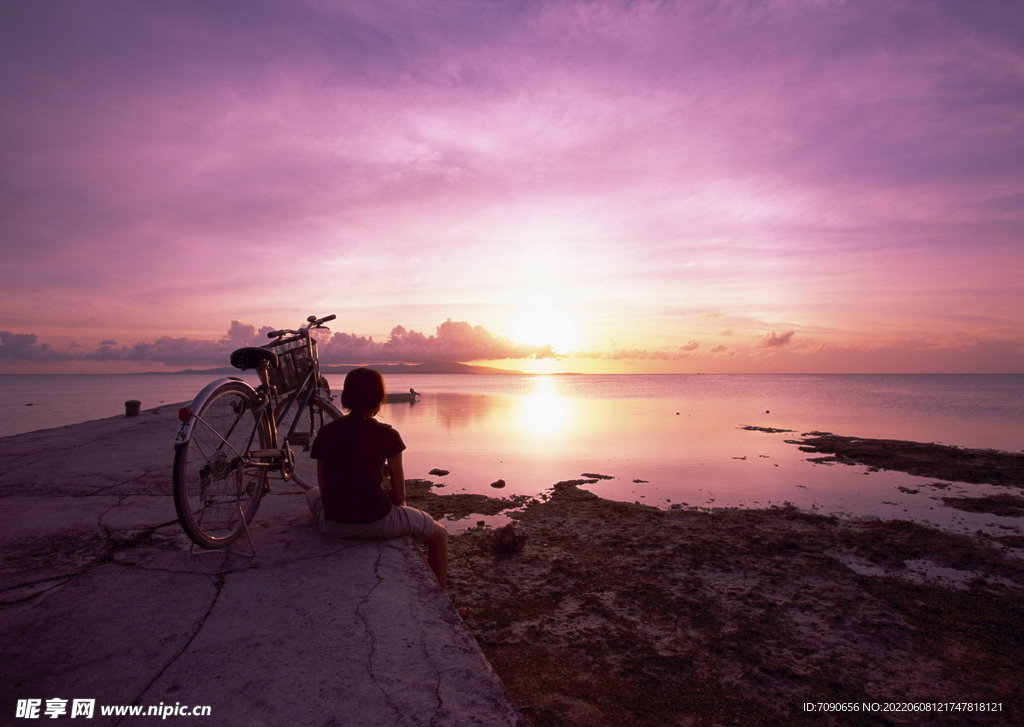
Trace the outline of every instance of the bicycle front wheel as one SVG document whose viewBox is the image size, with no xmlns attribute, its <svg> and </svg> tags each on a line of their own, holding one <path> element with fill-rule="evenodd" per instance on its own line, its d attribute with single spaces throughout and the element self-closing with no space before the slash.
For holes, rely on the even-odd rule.
<svg viewBox="0 0 1024 727">
<path fill-rule="evenodd" d="M 301 419 L 292 437 L 287 438 L 294 455 L 294 467 L 291 477 L 297 484 L 307 490 L 318 486 L 317 462 L 309 456 L 313 440 L 321 427 L 340 417 L 340 412 L 327 397 L 318 394 L 307 408 L 299 413 Z"/>
<path fill-rule="evenodd" d="M 182 528 L 195 544 L 208 549 L 223 549 L 241 536 L 255 515 L 267 485 L 267 467 L 254 465 L 249 450 L 272 448 L 269 426 L 264 417 L 257 414 L 258 397 L 250 387 L 241 382 L 230 382 L 216 389 L 194 414 L 195 418 L 190 439 L 176 446 L 173 476 L 175 506 Z"/>
</svg>

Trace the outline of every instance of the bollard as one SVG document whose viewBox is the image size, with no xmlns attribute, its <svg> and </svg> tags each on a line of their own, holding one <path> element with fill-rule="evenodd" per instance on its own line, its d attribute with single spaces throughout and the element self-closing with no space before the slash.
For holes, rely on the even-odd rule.
<svg viewBox="0 0 1024 727">
<path fill-rule="evenodd" d="M 141 401 L 137 400 L 129 400 L 125 402 L 125 417 L 135 417 L 139 415 L 141 410 Z"/>
</svg>

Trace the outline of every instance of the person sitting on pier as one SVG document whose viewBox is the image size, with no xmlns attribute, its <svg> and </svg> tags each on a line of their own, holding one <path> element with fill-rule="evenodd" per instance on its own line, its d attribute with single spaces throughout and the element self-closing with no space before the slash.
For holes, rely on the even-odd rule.
<svg viewBox="0 0 1024 727">
<path fill-rule="evenodd" d="M 306 501 L 322 532 L 333 537 L 380 540 L 410 535 L 427 543 L 429 564 L 443 589 L 446 585 L 448 549 L 447 530 L 423 511 L 407 506 L 402 454 L 406 447 L 396 429 L 375 419 L 386 397 L 383 379 L 376 370 L 357 367 L 346 376 L 341 398 L 342 408 L 349 410 L 348 414 L 322 427 L 315 440 L 310 455 L 317 460 L 319 486 L 306 492 Z M 383 467 L 386 461 L 390 474 L 390 493 L 383 488 Z"/>
</svg>

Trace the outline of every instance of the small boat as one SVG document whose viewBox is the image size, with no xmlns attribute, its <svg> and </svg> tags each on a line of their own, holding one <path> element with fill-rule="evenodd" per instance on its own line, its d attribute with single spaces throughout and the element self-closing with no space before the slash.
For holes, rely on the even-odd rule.
<svg viewBox="0 0 1024 727">
<path fill-rule="evenodd" d="M 386 403 L 416 403 L 416 397 L 421 395 L 413 389 L 411 387 L 408 392 L 400 392 L 396 393 L 390 392 L 386 394 Z"/>
</svg>

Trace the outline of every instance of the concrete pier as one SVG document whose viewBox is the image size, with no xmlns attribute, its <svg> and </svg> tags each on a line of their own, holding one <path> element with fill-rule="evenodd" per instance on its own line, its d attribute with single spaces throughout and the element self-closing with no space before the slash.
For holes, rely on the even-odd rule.
<svg viewBox="0 0 1024 727">
<path fill-rule="evenodd" d="M 216 554 L 193 556 L 176 520 L 171 493 L 172 440 L 177 426 L 177 405 L 144 411 L 134 418 L 118 417 L 0 439 L 0 724 L 151 724 L 164 713 L 168 723 L 183 725 L 369 725 L 373 727 L 435 725 L 516 725 L 522 722 L 501 684 L 409 538 L 377 543 L 331 540 L 317 531 L 297 486 L 276 480 L 253 525 L 256 557 Z M 94 701 L 92 719 L 72 715 L 76 700 Z M 102 714 L 114 707 L 141 707 L 141 716 Z"/>
</svg>

